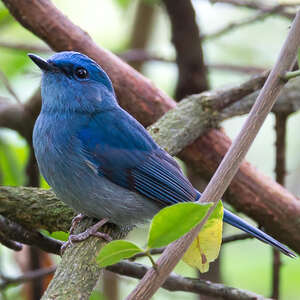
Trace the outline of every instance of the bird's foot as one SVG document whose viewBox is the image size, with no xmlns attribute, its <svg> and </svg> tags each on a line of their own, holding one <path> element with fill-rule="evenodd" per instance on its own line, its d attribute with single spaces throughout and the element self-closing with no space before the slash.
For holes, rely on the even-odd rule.
<svg viewBox="0 0 300 300">
<path fill-rule="evenodd" d="M 84 217 L 84 215 L 80 214 L 79 213 L 72 221 L 72 225 L 71 225 L 69 238 L 67 242 L 63 244 L 60 251 L 62 256 L 68 246 L 73 244 L 74 243 L 83 241 L 87 239 L 91 236 L 95 236 L 96 237 L 101 238 L 109 242 L 113 240 L 112 239 L 109 234 L 103 233 L 98 231 L 101 227 L 109 221 L 109 219 L 105 218 L 99 221 L 95 224 L 90 227 L 83 232 L 78 234 L 72 234 L 76 226 Z"/>
<path fill-rule="evenodd" d="M 76 227 L 81 220 L 82 222 L 82 220 L 85 216 L 85 215 L 81 213 L 77 215 L 72 219 L 71 227 L 69 231 L 69 234 L 72 235 Z"/>
</svg>

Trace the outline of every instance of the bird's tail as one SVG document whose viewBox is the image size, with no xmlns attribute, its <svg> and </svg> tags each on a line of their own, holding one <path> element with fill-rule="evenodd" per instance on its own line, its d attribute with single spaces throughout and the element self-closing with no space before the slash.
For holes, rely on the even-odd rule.
<svg viewBox="0 0 300 300">
<path fill-rule="evenodd" d="M 292 252 L 285 246 L 273 238 L 257 228 L 254 227 L 243 220 L 229 211 L 225 209 L 224 208 L 224 212 L 223 221 L 235 227 L 240 229 L 245 232 L 248 233 L 261 241 L 266 243 L 272 246 L 280 251 L 286 255 L 290 257 L 296 257 L 296 255 Z"/>
</svg>

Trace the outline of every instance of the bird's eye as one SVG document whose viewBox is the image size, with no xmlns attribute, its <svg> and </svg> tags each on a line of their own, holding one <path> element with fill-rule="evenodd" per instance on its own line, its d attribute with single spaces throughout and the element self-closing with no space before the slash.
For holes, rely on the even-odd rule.
<svg viewBox="0 0 300 300">
<path fill-rule="evenodd" d="M 81 67 L 77 68 L 75 71 L 75 75 L 80 79 L 84 79 L 88 77 L 88 73 L 86 69 Z"/>
</svg>

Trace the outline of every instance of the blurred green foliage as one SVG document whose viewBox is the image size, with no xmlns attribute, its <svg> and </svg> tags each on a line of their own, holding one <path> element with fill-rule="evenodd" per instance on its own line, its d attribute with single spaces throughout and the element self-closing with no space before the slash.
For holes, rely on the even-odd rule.
<svg viewBox="0 0 300 300">
<path fill-rule="evenodd" d="M 252 65 L 268 68 L 273 64 L 288 30 L 289 22 L 285 19 L 275 16 L 260 22 L 233 31 L 219 38 L 205 41 L 203 46 L 206 62 L 211 64 Z M 54 0 L 55 5 L 74 22 L 86 30 L 98 44 L 115 52 L 128 50 L 128 46 L 137 2 L 133 0 L 108 0 L 72 1 Z M 268 296 L 270 292 L 271 278 L 271 248 L 255 240 L 247 240 L 223 246 L 221 266 L 225 284 L 250 290 Z M 27 145 L 20 136 L 6 129 L 0 129 L 0 185 L 23 185 L 26 179 L 24 174 L 28 153 Z M 26 101 L 39 84 L 40 76 L 36 68 L 31 64 L 26 55 L 26 51 L 8 49 L 1 47 L 0 52 L 0 70 L 4 72 L 22 101 Z M 213 32 L 231 22 L 252 15 L 253 11 L 242 8 L 234 8 L 220 4 L 212 5 L 207 1 L 193 1 L 196 12 L 196 17 L 202 33 Z M 270 116 L 257 137 L 255 142 L 247 156 L 248 160 L 269 176 L 274 177 L 274 118 Z M 287 163 L 288 167 L 287 186 L 293 193 L 300 195 L 300 158 L 299 153 L 300 141 L 298 131 L 300 124 L 299 112 L 289 118 L 287 144 Z M 175 52 L 171 44 L 171 33 L 169 21 L 161 4 L 156 0 L 144 0 L 158 7 L 154 24 L 153 32 L 148 45 L 149 52 L 163 57 L 174 58 Z M 39 39 L 15 22 L 0 1 L 0 41 L 38 45 L 43 44 Z M 174 63 L 151 61 L 144 64 L 143 73 L 162 89 L 172 96 L 177 78 L 177 69 Z M 282 299 L 299 300 L 300 288 L 299 282 L 300 270 L 300 261 L 283 257 L 282 278 Z M 209 76 L 212 88 L 220 87 L 241 82 L 248 78 L 249 74 L 234 73 L 210 69 Z M 0 269 L 6 274 L 16 276 L 19 272 L 12 257 L 12 252 L 0 246 Z M 197 296 L 181 292 L 172 293 L 160 289 L 154 299 L 197 299 Z M 234 138 L 239 130 L 245 117 L 239 117 L 222 123 L 230 137 Z M 135 286 L 136 280 L 128 279 L 121 281 L 120 294 L 122 298 Z M 131 232 L 129 239 L 140 243 L 145 240 L 146 228 L 142 227 Z M 186 276 L 196 276 L 195 271 L 180 262 L 175 271 Z M 8 300 L 21 299 L 19 287 L 7 290 Z M 0 96 L 13 100 L 0 81 Z M 94 291 L 91 300 L 103 299 L 100 292 Z M 227 234 L 237 232 L 231 228 L 227 228 Z M 46 183 L 42 180 L 42 186 L 47 187 Z M 147 258 L 140 262 L 148 263 Z"/>
</svg>

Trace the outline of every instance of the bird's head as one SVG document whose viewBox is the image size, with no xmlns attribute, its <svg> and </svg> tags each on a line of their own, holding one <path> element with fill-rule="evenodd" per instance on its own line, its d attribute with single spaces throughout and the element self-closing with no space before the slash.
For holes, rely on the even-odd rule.
<svg viewBox="0 0 300 300">
<path fill-rule="evenodd" d="M 87 56 L 78 52 L 68 51 L 56 53 L 47 60 L 33 54 L 27 54 L 33 61 L 43 72 L 42 82 L 41 86 L 42 90 L 42 109 L 47 111 L 60 112 L 81 112 L 92 113 L 96 111 L 103 111 L 111 109 L 117 105 L 114 90 L 110 79 L 103 69 L 94 61 Z"/>
</svg>

